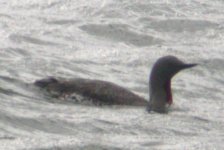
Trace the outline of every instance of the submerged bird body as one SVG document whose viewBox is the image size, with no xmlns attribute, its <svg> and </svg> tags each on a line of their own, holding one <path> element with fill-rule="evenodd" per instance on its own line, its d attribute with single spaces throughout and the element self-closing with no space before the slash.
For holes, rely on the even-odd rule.
<svg viewBox="0 0 224 150">
<path fill-rule="evenodd" d="M 167 113 L 167 106 L 172 104 L 171 80 L 173 76 L 181 70 L 195 66 L 197 64 L 186 64 L 181 61 L 173 56 L 166 56 L 157 60 L 152 69 L 150 76 L 149 86 L 150 92 L 150 98 L 149 102 L 143 98 L 120 86 L 110 82 L 99 80 L 95 80 L 79 78 L 74 79 L 70 80 L 59 80 L 52 77 L 36 81 L 34 84 L 39 87 L 46 89 L 50 92 L 55 92 L 60 95 L 76 93 L 84 96 L 91 99 L 96 103 L 100 102 L 104 104 L 113 105 L 124 105 L 147 106 L 147 111 L 155 111 L 161 113 Z"/>
<path fill-rule="evenodd" d="M 99 80 L 95 80 L 79 78 L 74 79 L 70 80 L 58 80 L 54 78 L 51 77 L 46 79 L 36 81 L 35 84 L 40 87 L 45 88 L 50 91 L 53 91 L 59 94 L 59 95 L 76 93 L 80 95 L 82 95 L 93 100 L 93 103 L 99 103 L 111 105 L 128 105 L 141 106 L 145 106 L 147 105 L 147 101 L 141 97 L 122 87 L 113 83 L 105 81 Z"/>
</svg>

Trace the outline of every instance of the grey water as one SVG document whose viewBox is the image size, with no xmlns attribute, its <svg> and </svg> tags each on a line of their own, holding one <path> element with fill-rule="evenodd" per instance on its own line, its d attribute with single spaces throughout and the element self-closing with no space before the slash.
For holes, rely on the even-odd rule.
<svg viewBox="0 0 224 150">
<path fill-rule="evenodd" d="M 0 7 L 0 146 L 0 150 L 34 150 L 63 149 L 98 150 L 102 149 L 123 150 L 145 150 L 152 149 L 159 150 L 163 149 L 182 150 L 198 149 L 203 150 L 224 150 L 224 58 L 224 1 L 220 0 L 209 1 L 191 0 L 140 0 L 93 0 L 89 1 L 79 0 L 74 1 L 68 0 L 0 0 Z M 110 81 L 122 86 L 147 99 L 149 98 L 148 85 L 148 77 L 153 64 L 157 58 L 167 55 L 174 55 L 186 62 L 200 63 L 197 67 L 184 71 L 175 76 L 172 82 L 174 104 L 168 114 L 148 113 L 145 107 L 109 106 L 93 106 L 77 104 L 71 101 L 49 97 L 31 84 L 35 81 L 47 76 L 56 76 L 66 78 L 73 78 L 78 77 Z"/>
</svg>

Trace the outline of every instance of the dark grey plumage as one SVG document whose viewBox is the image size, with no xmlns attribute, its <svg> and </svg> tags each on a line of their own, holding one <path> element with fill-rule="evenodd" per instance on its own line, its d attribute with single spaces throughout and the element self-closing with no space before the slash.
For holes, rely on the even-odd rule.
<svg viewBox="0 0 224 150">
<path fill-rule="evenodd" d="M 122 105 L 147 106 L 147 111 L 154 111 L 158 112 L 163 113 L 167 112 L 167 105 L 173 104 L 172 103 L 171 80 L 173 76 L 181 70 L 195 66 L 197 64 L 186 64 L 181 61 L 177 58 L 173 56 L 166 56 L 157 60 L 153 67 L 151 72 L 149 84 L 150 92 L 150 98 L 149 102 L 143 98 L 124 88 L 120 86 L 113 83 L 107 81 L 78 78 L 70 80 L 59 80 L 55 78 L 51 77 L 41 80 L 37 80 L 34 84 L 39 87 L 46 89 L 50 92 L 56 92 L 60 95 L 70 94 L 75 93 L 91 98 L 95 103 L 102 102 L 103 104 L 114 105 Z"/>
</svg>

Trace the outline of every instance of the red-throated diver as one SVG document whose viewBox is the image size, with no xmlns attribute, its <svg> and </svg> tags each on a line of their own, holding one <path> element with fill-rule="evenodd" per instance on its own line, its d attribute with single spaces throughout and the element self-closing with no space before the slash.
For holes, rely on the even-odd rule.
<svg viewBox="0 0 224 150">
<path fill-rule="evenodd" d="M 149 102 L 143 98 L 120 86 L 110 82 L 98 80 L 86 79 L 78 78 L 70 80 L 59 80 L 52 77 L 47 78 L 40 80 L 35 81 L 35 85 L 39 87 L 44 88 L 51 92 L 56 92 L 60 95 L 75 93 L 79 94 L 92 99 L 96 104 L 98 101 L 104 104 L 113 105 L 125 105 L 144 106 L 148 105 L 147 110 L 150 111 L 154 111 L 158 112 L 163 113 L 167 112 L 167 105 L 171 105 L 172 103 L 171 80 L 173 76 L 181 70 L 192 67 L 196 66 L 198 64 L 186 64 L 177 58 L 173 56 L 164 56 L 166 57 L 159 58 L 154 65 L 151 72 L 149 84 L 150 94 L 150 98 Z"/>
</svg>

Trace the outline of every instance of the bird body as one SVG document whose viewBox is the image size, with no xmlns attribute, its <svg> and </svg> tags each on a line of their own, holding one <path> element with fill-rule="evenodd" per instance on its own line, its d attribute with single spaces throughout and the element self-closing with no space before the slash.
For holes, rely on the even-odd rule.
<svg viewBox="0 0 224 150">
<path fill-rule="evenodd" d="M 42 86 L 42 88 L 46 88 L 49 91 L 53 91 L 59 94 L 59 95 L 76 93 L 92 99 L 94 103 L 98 103 L 101 102 L 102 104 L 115 105 L 128 105 L 143 106 L 147 105 L 147 101 L 143 98 L 124 88 L 118 85 L 111 82 L 99 80 L 95 80 L 79 78 L 68 80 L 58 80 L 54 78 L 51 77 L 49 78 L 37 81 L 34 83 L 38 86 Z"/>
</svg>

